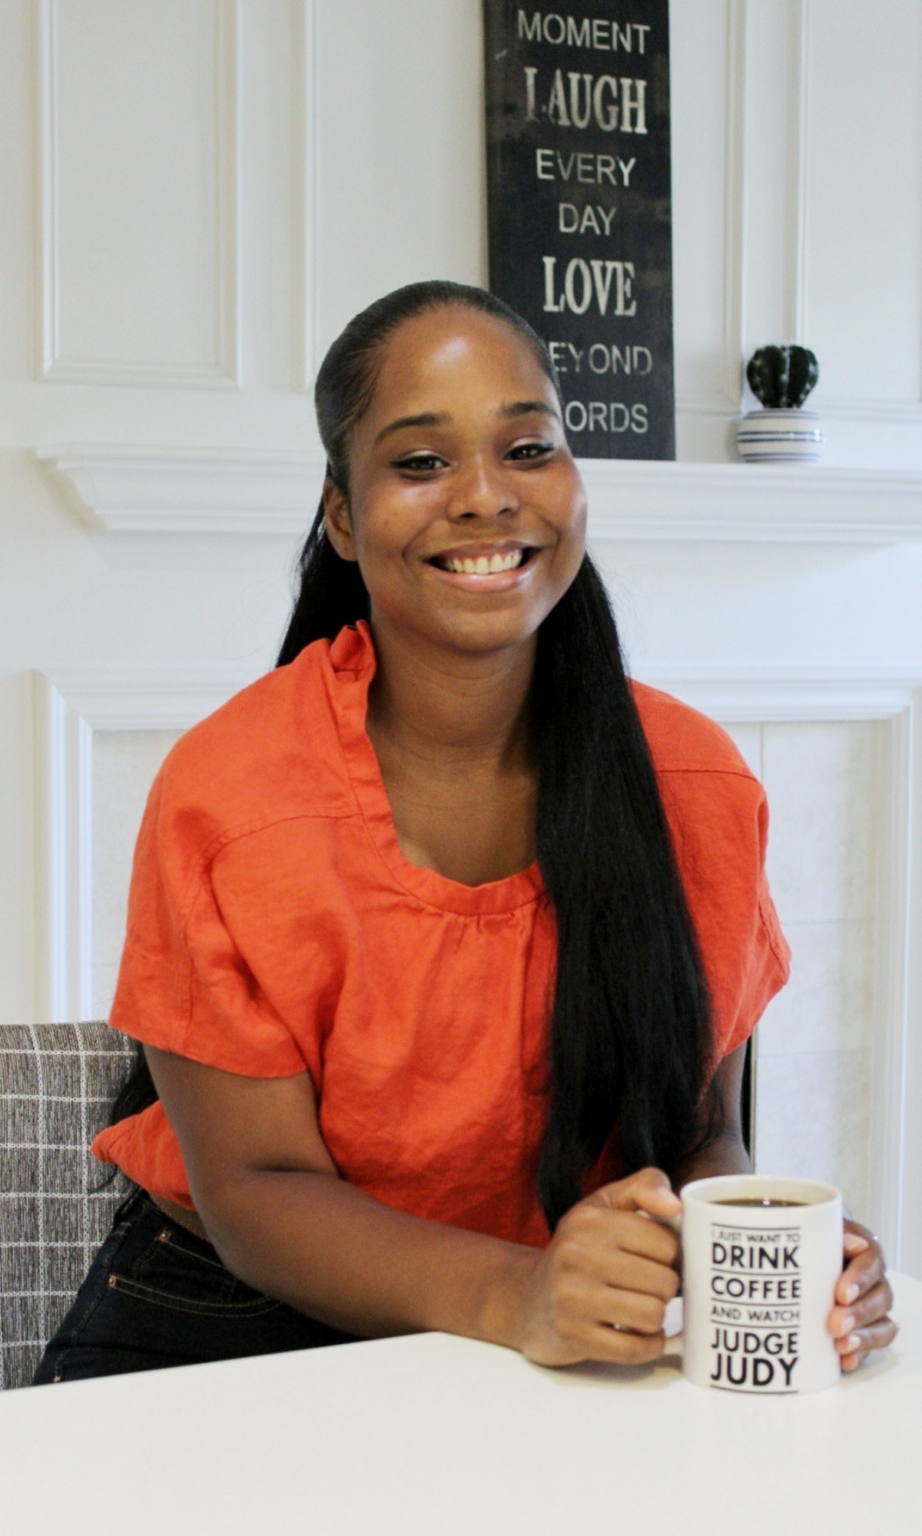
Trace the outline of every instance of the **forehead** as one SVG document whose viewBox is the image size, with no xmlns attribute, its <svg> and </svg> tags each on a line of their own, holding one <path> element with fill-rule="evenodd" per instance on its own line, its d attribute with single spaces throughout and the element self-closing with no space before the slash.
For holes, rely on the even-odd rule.
<svg viewBox="0 0 922 1536">
<path fill-rule="evenodd" d="M 449 412 L 466 400 L 508 402 L 520 398 L 543 398 L 556 405 L 555 390 L 530 342 L 504 320 L 454 304 L 418 315 L 400 325 L 384 346 L 368 412 L 369 416 L 392 413 L 398 401 L 408 406 Z"/>
</svg>

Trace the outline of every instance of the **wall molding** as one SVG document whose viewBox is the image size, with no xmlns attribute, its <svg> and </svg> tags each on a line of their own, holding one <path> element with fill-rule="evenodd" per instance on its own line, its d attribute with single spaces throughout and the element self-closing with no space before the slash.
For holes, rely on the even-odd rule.
<svg viewBox="0 0 922 1536">
<path fill-rule="evenodd" d="M 727 0 L 727 124 L 724 205 L 724 252 L 725 276 L 722 373 L 724 398 L 715 403 L 728 406 L 734 416 L 741 410 L 745 340 L 747 253 L 746 226 L 747 197 L 746 154 L 748 139 L 748 0 Z"/>
<path fill-rule="evenodd" d="M 676 695 L 689 705 L 724 723 L 739 724 L 869 722 L 893 719 L 919 703 L 916 696 L 922 689 L 922 672 L 916 668 L 880 670 L 875 668 L 814 668 L 802 667 L 772 668 L 748 667 L 738 675 L 716 666 L 684 672 L 675 667 L 643 668 L 643 681 Z"/>
<path fill-rule="evenodd" d="M 233 389 L 240 388 L 239 305 L 238 153 L 239 139 L 238 0 L 212 0 L 216 19 L 216 202 L 218 229 L 215 279 L 218 311 L 214 364 L 161 363 L 148 361 L 82 358 L 63 353 L 61 339 L 58 106 L 57 0 L 39 0 L 36 7 L 35 94 L 37 120 L 36 223 L 39 274 L 36 322 L 37 375 L 40 381 L 146 387 Z"/>
<path fill-rule="evenodd" d="M 36 449 L 37 461 L 52 470 L 70 508 L 86 526 L 118 532 L 145 533 L 296 535 L 305 533 L 316 510 L 325 467 L 325 456 L 320 448 L 306 452 L 189 448 L 148 448 L 95 445 Z"/>
<path fill-rule="evenodd" d="M 297 305 L 299 354 L 296 371 L 297 387 L 306 391 L 312 390 L 318 365 L 317 348 L 319 343 L 318 232 L 319 107 L 320 75 L 318 27 L 316 0 L 300 0 L 297 16 L 295 101 L 296 107 L 295 183 L 293 203 L 296 221 Z"/>
<path fill-rule="evenodd" d="M 792 87 L 795 139 L 792 176 L 789 184 L 790 210 L 788 223 L 787 290 L 786 300 L 788 331 L 791 340 L 804 344 L 808 324 L 809 181 L 810 123 L 810 75 L 812 36 L 810 0 L 796 0 L 795 42 L 792 52 Z"/>
<path fill-rule="evenodd" d="M 824 396 L 820 387 L 815 397 L 816 407 L 827 420 L 856 421 L 884 425 L 921 427 L 922 423 L 922 401 L 888 400 L 857 397 L 838 397 Z"/>
<path fill-rule="evenodd" d="M 922 537 L 922 473 L 710 463 L 660 463 L 592 460 L 579 462 L 589 497 L 591 539 L 654 541 L 884 544 Z"/>
<path fill-rule="evenodd" d="M 590 500 L 590 537 L 600 540 L 883 544 L 922 538 L 922 472 L 911 472 L 709 463 L 582 460 L 580 466 Z M 320 447 L 305 452 L 94 445 L 38 447 L 34 457 L 53 473 L 71 509 L 86 526 L 114 531 L 298 536 L 313 519 L 326 460 Z"/>
</svg>

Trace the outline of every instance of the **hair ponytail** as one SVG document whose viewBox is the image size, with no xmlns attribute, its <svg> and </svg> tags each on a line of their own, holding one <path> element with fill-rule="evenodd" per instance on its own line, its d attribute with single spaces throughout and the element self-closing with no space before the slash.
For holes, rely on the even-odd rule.
<svg viewBox="0 0 922 1536">
<path fill-rule="evenodd" d="M 538 1173 L 539 1196 L 551 1228 L 583 1194 L 583 1179 L 617 1130 L 617 1170 L 625 1174 L 652 1163 L 671 1174 L 695 1142 L 699 1102 L 710 1062 L 710 1011 L 706 981 L 644 733 L 624 670 L 615 622 L 604 585 L 588 556 L 572 586 L 541 627 L 533 686 L 533 714 L 539 773 L 537 824 L 538 860 L 558 921 L 558 963 L 550 1032 L 552 1102 Z"/>
<path fill-rule="evenodd" d="M 298 593 L 290 620 L 277 659 L 277 665 L 284 665 L 293 660 L 305 646 L 320 638 L 333 640 L 345 625 L 354 625 L 361 619 L 369 619 L 368 595 L 357 564 L 340 558 L 326 533 L 322 500 L 300 556 Z"/>
</svg>

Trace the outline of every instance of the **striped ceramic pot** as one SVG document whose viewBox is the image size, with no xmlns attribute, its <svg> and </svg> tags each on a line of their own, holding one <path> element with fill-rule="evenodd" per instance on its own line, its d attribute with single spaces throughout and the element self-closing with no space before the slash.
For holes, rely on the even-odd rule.
<svg viewBox="0 0 922 1536">
<path fill-rule="evenodd" d="M 744 416 L 737 424 L 737 443 L 740 456 L 746 462 L 815 463 L 820 459 L 825 439 L 822 419 L 817 413 L 798 408 L 769 408 L 756 409 Z"/>
</svg>

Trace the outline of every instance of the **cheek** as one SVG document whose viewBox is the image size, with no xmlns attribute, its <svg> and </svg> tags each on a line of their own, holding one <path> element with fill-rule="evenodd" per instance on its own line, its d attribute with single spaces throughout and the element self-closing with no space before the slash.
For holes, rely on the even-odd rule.
<svg viewBox="0 0 922 1536">
<path fill-rule="evenodd" d="M 557 600 L 564 595 L 576 577 L 582 565 L 586 552 L 587 513 L 585 495 L 575 497 L 575 505 L 571 501 L 568 513 L 558 527 L 559 541 L 553 567 L 556 576 Z"/>
<path fill-rule="evenodd" d="M 400 596 L 411 585 L 414 576 L 412 554 L 415 538 L 419 531 L 418 518 L 408 514 L 407 508 L 378 503 L 372 508 L 363 508 L 356 520 L 355 547 L 359 568 L 373 603 L 403 602 Z"/>
<path fill-rule="evenodd" d="M 561 548 L 568 560 L 576 559 L 578 564 L 585 550 L 587 526 L 587 500 L 580 480 L 572 493 L 565 503 L 565 509 L 562 513 L 558 523 Z"/>
<path fill-rule="evenodd" d="M 360 564 L 379 569 L 400 554 L 402 545 L 399 521 L 386 506 L 371 510 L 363 508 L 355 523 L 355 538 L 356 550 Z"/>
</svg>

